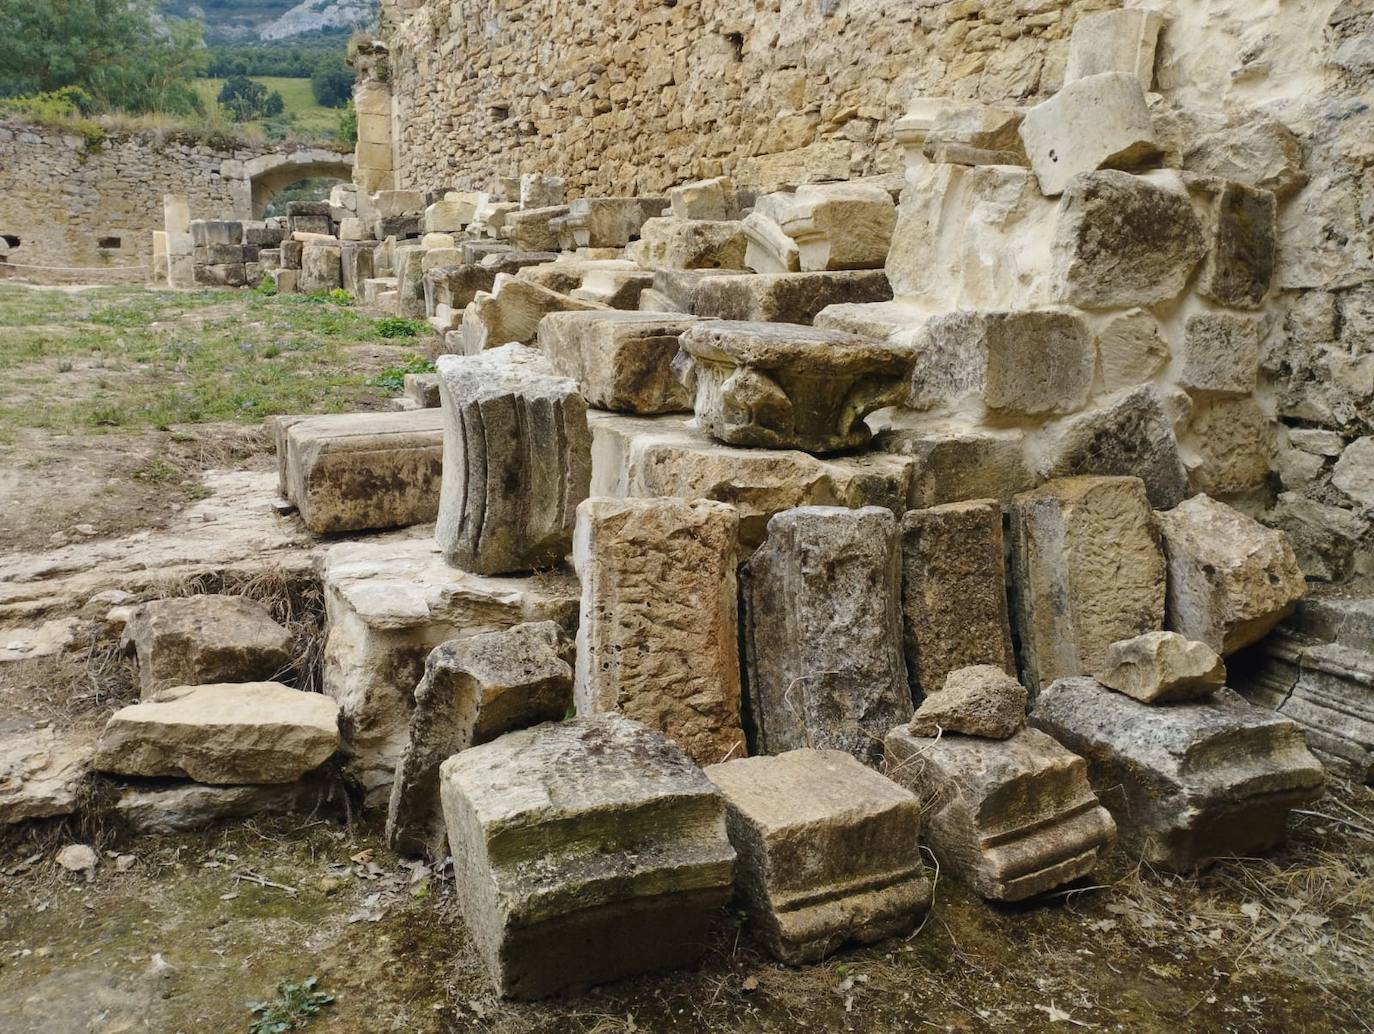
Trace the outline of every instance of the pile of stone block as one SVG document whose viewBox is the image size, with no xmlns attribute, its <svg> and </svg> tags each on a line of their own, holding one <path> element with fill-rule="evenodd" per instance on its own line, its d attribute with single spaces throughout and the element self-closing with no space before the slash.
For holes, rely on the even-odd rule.
<svg viewBox="0 0 1374 1034">
<path fill-rule="evenodd" d="M 282 244 L 286 231 L 279 219 L 258 222 L 230 220 L 193 220 L 188 223 L 192 245 L 192 279 L 196 285 L 222 287 L 256 286 L 274 262 L 273 252 Z M 269 252 L 265 262 L 262 252 Z"/>
</svg>

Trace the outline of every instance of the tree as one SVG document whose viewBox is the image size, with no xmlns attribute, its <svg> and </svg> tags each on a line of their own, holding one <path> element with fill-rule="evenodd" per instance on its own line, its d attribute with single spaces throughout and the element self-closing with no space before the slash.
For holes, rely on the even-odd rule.
<svg viewBox="0 0 1374 1034">
<path fill-rule="evenodd" d="M 320 60 L 311 76 L 312 92 L 316 100 L 322 107 L 343 108 L 351 98 L 354 79 L 353 74 L 342 57 L 333 55 Z"/>
<path fill-rule="evenodd" d="M 263 117 L 269 102 L 269 95 L 266 87 L 242 75 L 229 78 L 225 83 L 218 96 L 218 102 L 235 122 L 246 122 Z"/>
<path fill-rule="evenodd" d="M 279 91 L 272 91 L 264 105 L 263 116 L 270 118 L 281 116 L 284 112 L 285 105 L 282 95 Z"/>
<path fill-rule="evenodd" d="M 30 96 L 76 86 L 90 95 L 96 108 L 137 112 L 158 111 L 184 115 L 201 109 L 200 101 L 190 81 L 208 61 L 198 24 L 161 15 L 159 0 L 2 0 L 0 8 L 0 97 Z"/>
</svg>

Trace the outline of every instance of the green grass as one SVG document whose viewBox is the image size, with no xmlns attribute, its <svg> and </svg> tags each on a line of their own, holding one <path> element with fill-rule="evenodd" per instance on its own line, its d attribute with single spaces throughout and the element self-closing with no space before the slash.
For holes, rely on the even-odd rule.
<svg viewBox="0 0 1374 1034">
<path fill-rule="evenodd" d="M 224 421 L 255 423 L 272 414 L 346 411 L 379 399 L 372 378 L 385 367 L 405 360 L 410 350 L 384 339 L 375 321 L 351 308 L 301 296 L 265 297 L 253 291 L 177 292 L 136 288 L 100 288 L 80 292 L 44 291 L 0 284 L 0 441 L 13 440 L 15 429 L 25 427 L 75 433 L 105 433 L 119 429 L 169 428 L 174 425 Z"/>
<path fill-rule="evenodd" d="M 310 136 L 337 137 L 341 109 L 325 108 L 316 103 L 308 78 L 251 77 L 269 90 L 282 93 L 286 119 L 299 134 Z M 196 87 L 207 104 L 217 107 L 217 98 L 224 83 L 223 79 L 207 78 L 196 80 Z M 246 124 L 262 126 L 262 121 Z"/>
</svg>

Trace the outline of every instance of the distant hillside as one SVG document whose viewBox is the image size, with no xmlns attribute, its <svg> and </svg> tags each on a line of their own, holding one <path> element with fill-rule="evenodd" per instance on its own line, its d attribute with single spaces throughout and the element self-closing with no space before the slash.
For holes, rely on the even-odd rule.
<svg viewBox="0 0 1374 1034">
<path fill-rule="evenodd" d="M 375 21 L 378 0 L 239 0 L 166 0 L 165 9 L 171 15 L 202 21 L 207 42 L 277 40 L 325 29 L 348 29 Z"/>
</svg>

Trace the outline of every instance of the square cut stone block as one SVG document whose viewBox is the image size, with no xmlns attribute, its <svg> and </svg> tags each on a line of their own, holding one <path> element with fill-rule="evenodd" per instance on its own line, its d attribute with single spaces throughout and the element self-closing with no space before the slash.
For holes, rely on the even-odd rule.
<svg viewBox="0 0 1374 1034">
<path fill-rule="evenodd" d="M 1144 484 L 1138 478 L 1084 477 L 1055 480 L 1015 498 L 1011 516 L 1013 544 L 1013 610 L 1022 656 L 1024 681 L 1033 694 L 1057 678 L 1096 671 L 1111 643 L 1163 628 L 1165 609 L 1165 564 Z"/>
<path fill-rule="evenodd" d="M 829 507 L 805 507 L 778 514 L 768 522 L 768 539 L 743 567 L 744 644 L 753 752 L 774 755 L 805 746 L 842 749 L 861 760 L 870 762 L 881 755 L 883 738 L 895 723 L 910 719 L 913 709 L 901 647 L 900 584 L 900 546 L 894 514 L 874 507 L 852 510 Z"/>
<path fill-rule="evenodd" d="M 831 305 L 877 303 L 892 300 L 893 294 L 886 274 L 881 269 L 773 274 L 739 274 L 727 273 L 699 279 L 684 309 L 698 315 L 733 320 L 811 325 L 819 313 Z M 656 277 L 656 288 L 662 278 Z"/>
<path fill-rule="evenodd" d="M 1080 16 L 1074 23 L 1064 77 L 1065 83 L 1095 75 L 1110 72 L 1132 74 L 1138 79 L 1143 90 L 1148 91 L 1153 87 L 1155 57 L 1158 38 L 1164 23 L 1164 16 L 1158 11 L 1126 9 L 1100 12 Z"/>
<path fill-rule="evenodd" d="M 691 411 L 693 400 L 671 371 L 682 333 L 698 320 L 694 316 L 646 312 L 611 311 L 551 313 L 541 321 L 538 334 L 539 346 L 559 374 L 576 380 L 589 405 L 606 410 L 645 414 Z"/>
<path fill-rule="evenodd" d="M 1091 678 L 1061 679 L 1042 691 L 1029 721 L 1087 760 L 1091 782 L 1105 806 L 1113 812 L 1124 844 L 1150 865 L 1183 872 L 1220 857 L 1251 856 L 1283 845 L 1290 810 L 1320 798 L 1324 789 L 1325 770 L 1307 748 L 1301 730 L 1292 721 L 1246 703 L 1239 695 L 1224 687 L 1209 700 L 1161 706 L 1138 702 L 1104 687 Z"/>
<path fill-rule="evenodd" d="M 799 188 L 781 220 L 782 230 L 798 244 L 801 271 L 815 271 L 882 268 L 886 259 L 896 218 L 896 207 L 890 194 L 879 186 L 843 183 L 839 184 L 805 185 Z"/>
<path fill-rule="evenodd" d="M 1115 823 L 1090 788 L 1087 763 L 1040 730 L 1023 728 L 1006 741 L 950 734 L 936 738 L 915 736 L 904 726 L 893 729 L 886 739 L 886 771 L 890 777 L 916 794 L 928 818 L 922 839 L 947 871 L 986 899 L 1017 902 L 1050 891 L 1090 873 L 1115 839 Z"/>
<path fill-rule="evenodd" d="M 905 393 L 904 381 L 912 358 L 906 346 L 875 342 L 840 332 L 764 323 L 705 321 L 688 328 L 681 337 L 681 351 L 673 364 L 685 386 L 694 393 L 697 422 L 711 436 L 730 445 L 798 449 L 818 453 L 834 452 L 867 444 L 872 434 L 863 417 L 876 409 L 898 402 Z"/>
<path fill-rule="evenodd" d="M 576 630 L 580 591 L 571 571 L 559 571 L 523 578 L 488 578 L 462 572 L 446 564 L 431 537 L 390 542 L 337 544 L 316 559 L 325 595 L 326 631 L 322 665 L 323 692 L 338 701 L 348 774 L 364 789 L 366 808 L 386 808 L 395 770 L 409 740 L 408 731 L 416 690 L 432 650 L 451 641 L 511 628 L 522 623 L 554 621 L 569 638 Z"/>
<path fill-rule="evenodd" d="M 702 954 L 712 919 L 731 894 L 735 854 L 727 838 L 723 800 L 710 781 L 678 747 L 623 716 L 610 714 L 523 729 L 453 756 L 440 767 L 441 794 L 453 855 L 457 896 L 464 920 L 499 995 L 529 1000 L 650 971 L 689 965 Z"/>
<path fill-rule="evenodd" d="M 743 270 L 747 242 L 741 222 L 734 220 L 685 219 L 674 217 L 658 217 L 647 220 L 640 228 L 640 240 L 627 249 L 627 255 L 633 258 L 645 269 L 673 269 L 682 270 L 715 269 Z"/>
<path fill-rule="evenodd" d="M 571 647 L 558 624 L 548 621 L 516 625 L 509 629 L 449 641 L 434 649 L 426 660 L 424 675 L 415 691 L 415 707 L 410 720 L 408 742 L 395 774 L 385 828 L 388 844 L 399 853 L 422 855 L 439 864 L 449 852 L 439 792 L 439 767 L 445 759 L 461 751 L 492 740 L 510 731 L 564 718 L 572 699 L 572 668 L 563 656 Z"/>
<path fill-rule="evenodd" d="M 318 534 L 402 527 L 433 521 L 438 511 L 443 452 L 442 414 L 437 410 L 417 410 L 409 412 L 359 413 L 307 417 L 293 422 L 286 430 L 286 486 L 289 500 L 296 505 L 307 529 Z"/>
<path fill-rule="evenodd" d="M 921 815 L 916 797 L 844 753 L 832 750 L 799 749 L 776 756 L 741 759 L 707 767 L 706 774 L 725 796 L 729 836 L 738 856 L 736 886 L 754 930 L 774 957 L 790 965 L 818 962 L 848 942 L 871 943 L 908 933 L 929 909 L 933 890 L 924 873 L 917 844 Z"/>
<path fill-rule="evenodd" d="M 577 642 L 576 703 L 579 715 L 616 710 L 669 737 L 701 765 L 746 754 L 740 721 L 741 698 L 736 589 L 738 514 L 730 505 L 703 500 L 591 498 L 579 506 L 573 558 L 583 587 Z"/>
</svg>

